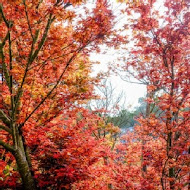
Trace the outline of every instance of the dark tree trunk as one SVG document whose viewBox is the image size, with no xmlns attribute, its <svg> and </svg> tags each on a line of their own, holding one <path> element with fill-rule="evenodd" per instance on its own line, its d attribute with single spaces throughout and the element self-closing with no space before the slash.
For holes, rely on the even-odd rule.
<svg viewBox="0 0 190 190">
<path fill-rule="evenodd" d="M 17 163 L 18 169 L 19 172 L 22 179 L 23 187 L 24 190 L 36 190 L 35 182 L 31 173 L 29 165 L 26 158 L 26 155 L 23 149 L 19 147 L 18 148 L 15 152 L 15 156 L 14 154 Z"/>
</svg>

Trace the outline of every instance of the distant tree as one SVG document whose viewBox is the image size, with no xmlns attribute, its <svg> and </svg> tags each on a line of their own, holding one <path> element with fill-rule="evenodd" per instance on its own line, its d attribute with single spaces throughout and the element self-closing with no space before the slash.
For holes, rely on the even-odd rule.
<svg viewBox="0 0 190 190">
<path fill-rule="evenodd" d="M 95 110 L 104 118 L 106 122 L 110 122 L 106 119 L 110 116 L 113 116 L 118 114 L 121 109 L 125 106 L 125 96 L 123 91 L 122 91 L 119 93 L 118 93 L 116 88 L 114 87 L 113 86 L 112 82 L 108 79 L 103 79 L 95 88 L 96 90 L 97 98 L 93 100 L 89 103 L 89 106 L 91 110 Z"/>
<path fill-rule="evenodd" d="M 136 114 L 133 112 L 131 112 L 127 110 L 121 110 L 117 115 L 113 116 L 108 116 L 108 118 L 107 118 L 109 122 L 113 123 L 115 125 L 120 127 L 121 128 L 126 128 L 133 127 L 135 122 L 134 117 Z"/>
</svg>

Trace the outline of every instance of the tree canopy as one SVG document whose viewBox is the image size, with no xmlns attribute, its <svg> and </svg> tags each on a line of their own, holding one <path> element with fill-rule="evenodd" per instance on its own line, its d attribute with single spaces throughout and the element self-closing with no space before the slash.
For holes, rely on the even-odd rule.
<svg viewBox="0 0 190 190">
<path fill-rule="evenodd" d="M 44 189 L 107 190 L 111 189 L 120 190 L 126 189 L 145 190 L 153 189 L 169 190 L 190 189 L 189 177 L 190 131 L 190 83 L 189 79 L 190 73 L 189 58 L 190 26 L 189 1 L 171 0 L 158 1 L 154 0 L 132 1 L 117 1 L 122 4 L 119 15 L 115 14 L 112 5 L 106 0 L 87 1 L 77 0 L 0 0 L 0 114 L 0 189 L 24 189 L 29 190 Z M 89 57 L 92 52 L 100 53 L 102 46 L 124 50 L 127 56 L 119 57 L 118 63 L 113 62 L 109 67 L 116 72 L 121 71 L 125 76 L 134 78 L 147 87 L 147 94 L 143 106 L 143 112 L 131 113 L 127 110 L 120 110 L 112 95 L 103 90 L 110 99 L 97 110 L 87 108 L 88 102 L 97 98 L 93 87 L 101 82 L 100 78 L 91 76 L 93 63 Z M 119 127 L 123 127 L 122 121 L 128 122 L 128 115 L 134 126 L 132 130 L 121 136 Z M 120 15 L 125 19 L 125 23 L 120 29 L 115 26 Z M 112 102 L 111 109 L 117 111 L 116 115 L 110 114 L 108 102 Z M 104 103 L 105 99 L 99 97 L 99 101 Z M 162 10 L 158 10 L 157 5 L 162 6 Z M 134 44 L 128 46 L 130 42 Z"/>
</svg>

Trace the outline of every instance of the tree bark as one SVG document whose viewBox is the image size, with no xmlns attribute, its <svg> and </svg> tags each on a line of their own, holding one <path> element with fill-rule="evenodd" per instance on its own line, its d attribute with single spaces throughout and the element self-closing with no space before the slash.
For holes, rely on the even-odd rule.
<svg viewBox="0 0 190 190">
<path fill-rule="evenodd" d="M 31 173 L 31 172 L 26 156 L 24 149 L 22 147 L 18 147 L 18 149 L 16 150 L 14 155 L 17 163 L 18 169 L 19 172 L 22 179 L 23 185 L 23 189 L 26 190 L 35 190 L 37 189 L 35 183 L 35 182 Z M 22 141 L 21 142 L 22 144 Z"/>
</svg>

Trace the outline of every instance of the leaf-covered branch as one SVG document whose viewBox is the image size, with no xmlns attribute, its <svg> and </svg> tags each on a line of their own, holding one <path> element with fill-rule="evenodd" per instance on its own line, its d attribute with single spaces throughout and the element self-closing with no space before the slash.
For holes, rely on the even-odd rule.
<svg viewBox="0 0 190 190">
<path fill-rule="evenodd" d="M 10 27 L 10 23 L 9 22 L 6 18 L 3 11 L 3 7 L 1 3 L 0 4 L 0 12 L 5 23 L 8 29 Z"/>
<path fill-rule="evenodd" d="M 9 73 L 7 67 L 5 63 L 5 57 L 3 49 L 5 44 L 9 37 L 9 31 L 8 31 L 5 37 L 0 45 L 0 55 L 2 62 L 2 67 L 3 75 L 5 76 L 5 80 L 10 90 L 10 80 Z"/>
<path fill-rule="evenodd" d="M 3 112 L 4 111 L 0 109 L 0 118 L 4 124 L 7 124 L 5 125 L 10 126 L 10 120 L 8 116 Z"/>
<path fill-rule="evenodd" d="M 31 36 L 34 41 L 34 38 L 32 32 L 32 28 L 31 27 L 29 18 L 27 8 L 26 2 L 27 1 L 23 0 L 24 8 L 25 6 L 25 11 L 27 22 Z"/>
<path fill-rule="evenodd" d="M 19 126 L 20 128 L 24 126 L 25 122 L 35 113 L 38 109 L 46 100 L 52 93 L 57 87 L 59 84 L 62 78 L 68 67 L 72 61 L 74 59 L 75 55 L 73 55 L 68 62 L 59 78 L 54 86 L 47 94 L 41 101 L 34 109 L 26 118 L 24 122 Z"/>
<path fill-rule="evenodd" d="M 0 125 L 0 129 L 2 129 L 6 131 L 10 134 L 12 134 L 12 133 L 11 129 L 6 126 L 2 125 Z"/>
<path fill-rule="evenodd" d="M 1 140 L 0 141 L 0 145 L 4 147 L 4 148 L 12 153 L 16 152 L 15 151 L 14 148 L 10 145 Z"/>
<path fill-rule="evenodd" d="M 17 110 L 20 97 L 21 97 L 22 91 L 23 86 L 28 73 L 29 67 L 37 56 L 43 45 L 47 37 L 48 32 L 50 28 L 51 23 L 52 23 L 55 18 L 55 17 L 51 16 L 53 15 L 51 13 L 47 22 L 47 25 L 46 25 L 44 33 L 36 51 L 33 54 L 34 49 L 34 45 L 37 40 L 38 34 L 38 32 L 36 32 L 36 34 L 34 38 L 33 37 L 33 41 L 31 47 L 30 53 L 29 55 L 27 64 L 25 69 L 23 78 L 22 79 L 21 85 L 18 90 L 16 97 L 15 105 L 14 109 L 14 113 Z"/>
</svg>

